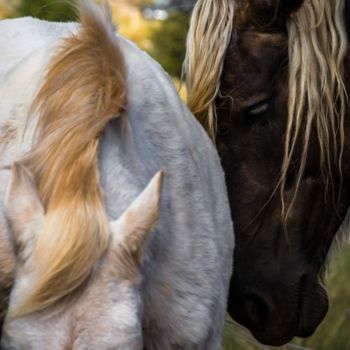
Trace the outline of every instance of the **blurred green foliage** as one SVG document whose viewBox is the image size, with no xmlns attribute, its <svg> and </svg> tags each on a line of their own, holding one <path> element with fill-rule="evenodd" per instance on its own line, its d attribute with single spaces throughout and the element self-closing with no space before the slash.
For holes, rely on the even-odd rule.
<svg viewBox="0 0 350 350">
<path fill-rule="evenodd" d="M 21 0 L 15 8 L 14 10 L 14 14 L 16 17 L 25 16 L 30 16 L 42 19 L 53 21 L 73 21 L 76 17 L 74 9 L 72 5 L 72 1 L 64 0 Z"/>
<path fill-rule="evenodd" d="M 181 77 L 182 65 L 186 51 L 186 39 L 189 26 L 189 16 L 182 12 L 174 11 L 169 13 L 169 17 L 160 23 L 160 26 L 152 30 L 150 38 L 153 44 L 153 48 L 150 50 L 150 54 L 159 62 L 170 75 L 178 77 Z"/>
</svg>

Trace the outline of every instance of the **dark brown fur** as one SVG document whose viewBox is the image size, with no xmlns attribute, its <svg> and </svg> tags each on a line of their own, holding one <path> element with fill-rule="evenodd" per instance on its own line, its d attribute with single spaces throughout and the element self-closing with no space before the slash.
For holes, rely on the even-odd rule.
<svg viewBox="0 0 350 350">
<path fill-rule="evenodd" d="M 273 345 L 285 344 L 294 336 L 306 337 L 312 334 L 324 317 L 328 308 L 327 298 L 318 281 L 322 274 L 329 249 L 350 205 L 350 105 L 347 106 L 345 129 L 345 146 L 342 172 L 343 182 L 334 168 L 334 193 L 325 186 L 320 167 L 320 155 L 317 138 L 314 132 L 302 181 L 291 215 L 287 221 L 287 232 L 284 232 L 279 191 L 274 192 L 280 178 L 283 158 L 288 106 L 288 41 L 285 21 L 291 9 L 297 9 L 301 1 L 287 1 L 290 7 L 276 8 L 276 1 L 251 1 L 251 7 L 244 21 L 240 20 L 237 33 L 228 50 L 222 80 L 222 97 L 217 99 L 218 131 L 216 142 L 225 171 L 236 235 L 236 249 L 234 259 L 234 276 L 232 280 L 229 303 L 229 311 L 237 321 L 248 327 L 261 342 Z M 287 177 L 285 200 L 289 204 L 295 186 L 297 165 L 302 154 L 299 147 L 294 155 Z M 348 95 L 350 92 L 350 53 L 345 60 L 345 79 Z M 252 108 L 263 101 L 268 102 L 268 109 L 263 113 L 256 115 L 251 113 Z M 350 23 L 349 0 L 346 12 L 346 23 Z M 333 193 L 340 194 L 339 201 L 334 198 Z M 348 31 L 350 38 L 350 25 Z"/>
</svg>

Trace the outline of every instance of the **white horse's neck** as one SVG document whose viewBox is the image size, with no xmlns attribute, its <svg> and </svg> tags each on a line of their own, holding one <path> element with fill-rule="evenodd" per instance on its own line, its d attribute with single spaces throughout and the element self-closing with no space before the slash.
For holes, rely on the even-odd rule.
<svg viewBox="0 0 350 350">
<path fill-rule="evenodd" d="M 61 38 L 68 35 L 78 28 L 76 24 L 66 24 L 52 23 L 31 18 L 20 18 L 22 19 L 0 21 L 0 94 L 1 98 L 0 103 L 0 167 L 5 166 L 22 156 L 24 152 L 28 151 L 32 142 L 32 134 L 30 130 L 25 138 L 23 134 L 28 118 L 30 106 L 42 80 L 50 59 L 56 48 Z"/>
<path fill-rule="evenodd" d="M 4 20 L 0 21 L 0 33 L 1 31 L 0 42 L 1 53 L 0 60 L 0 78 L 7 74 L 11 70 L 17 68 L 24 59 L 39 49 L 46 48 L 47 56 L 51 55 L 50 45 L 55 44 L 59 38 L 66 36 L 70 33 L 75 31 L 80 27 L 75 23 L 68 24 L 64 23 L 56 23 L 38 20 L 38 19 L 28 17 L 11 20 Z"/>
<path fill-rule="evenodd" d="M 100 171 L 107 212 L 111 219 L 116 219 L 123 212 L 156 172 L 163 168 L 165 174 L 159 222 L 147 248 L 143 271 L 144 277 L 143 296 L 145 304 L 144 321 L 145 348 L 171 349 L 174 343 L 185 349 L 188 344 L 198 344 L 197 348 L 215 350 L 219 348 L 220 332 L 225 316 L 225 304 L 232 265 L 233 235 L 224 178 L 219 159 L 209 138 L 180 100 L 171 80 L 151 58 L 125 39 L 117 38 L 125 58 L 126 66 L 128 103 L 124 123 L 119 119 L 111 123 L 105 130 L 100 151 Z M 63 25 L 58 27 L 55 35 L 45 36 L 32 52 L 26 51 L 13 67 L 0 70 L 0 95 L 6 94 L 6 100 L 0 100 L 0 136 L 9 126 L 16 131 L 5 141 L 0 138 L 0 166 L 11 163 L 29 149 L 33 139 L 29 134 L 22 138 L 31 101 L 39 86 L 51 55 L 62 37 L 75 29 L 75 25 Z M 32 27 L 39 26 L 41 33 L 47 24 L 28 19 L 11 23 L 13 27 L 22 27 L 21 31 L 36 32 Z M 10 39 L 6 46 L 0 40 L 0 52 L 12 44 Z M 212 308 L 214 301 L 217 306 L 222 300 L 222 306 Z M 214 334 L 213 339 L 206 338 L 209 333 Z M 0 24 L 1 34 L 6 30 Z M 40 34 L 32 35 L 39 40 Z M 196 294 L 192 293 L 195 284 Z M 54 26 L 46 31 L 55 30 Z"/>
</svg>

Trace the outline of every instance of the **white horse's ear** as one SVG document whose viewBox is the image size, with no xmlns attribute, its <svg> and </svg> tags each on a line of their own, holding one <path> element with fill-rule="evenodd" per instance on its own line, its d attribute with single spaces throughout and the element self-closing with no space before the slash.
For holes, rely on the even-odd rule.
<svg viewBox="0 0 350 350">
<path fill-rule="evenodd" d="M 158 221 L 160 205 L 160 199 L 163 181 L 163 172 L 161 171 L 155 175 L 142 193 L 141 193 L 121 216 L 118 220 L 111 223 L 111 229 L 113 237 L 114 245 L 116 248 L 123 247 L 127 249 L 137 260 L 141 260 L 144 246 L 150 232 L 154 227 Z"/>
<path fill-rule="evenodd" d="M 25 240 L 33 240 L 33 234 L 37 231 L 44 218 L 44 210 L 38 195 L 34 179 L 30 171 L 23 165 L 15 162 L 12 169 L 12 174 L 7 193 L 5 203 L 5 209 L 7 217 L 11 225 L 15 240 L 17 243 L 21 242 L 25 244 Z M 32 234 L 27 234 L 32 231 Z"/>
</svg>

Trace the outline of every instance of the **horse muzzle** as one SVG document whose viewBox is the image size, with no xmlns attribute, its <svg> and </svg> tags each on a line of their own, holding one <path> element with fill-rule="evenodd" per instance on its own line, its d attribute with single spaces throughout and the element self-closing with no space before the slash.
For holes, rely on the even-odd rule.
<svg viewBox="0 0 350 350">
<path fill-rule="evenodd" d="M 253 279 L 249 278 L 249 281 L 255 281 L 254 286 L 250 286 L 238 278 L 233 278 L 231 282 L 231 296 L 228 310 L 232 317 L 239 323 L 250 330 L 254 337 L 260 342 L 267 345 L 276 346 L 284 345 L 290 341 L 296 336 L 304 338 L 313 334 L 328 312 L 328 299 L 325 289 L 318 283 L 317 276 L 303 274 L 295 283 L 289 284 L 280 284 L 264 281 L 259 278 Z"/>
</svg>

